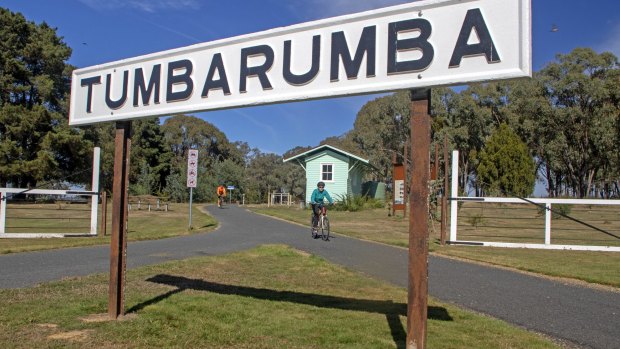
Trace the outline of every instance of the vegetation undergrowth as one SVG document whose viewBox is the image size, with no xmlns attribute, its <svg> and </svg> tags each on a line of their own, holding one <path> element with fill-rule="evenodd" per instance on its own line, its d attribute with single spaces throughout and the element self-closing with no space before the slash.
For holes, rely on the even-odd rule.
<svg viewBox="0 0 620 349">
<path fill-rule="evenodd" d="M 332 206 L 332 209 L 338 211 L 343 211 L 356 212 L 365 209 L 383 208 L 385 206 L 384 201 L 366 196 L 347 194 L 342 195 L 336 195 L 337 205 Z"/>
</svg>

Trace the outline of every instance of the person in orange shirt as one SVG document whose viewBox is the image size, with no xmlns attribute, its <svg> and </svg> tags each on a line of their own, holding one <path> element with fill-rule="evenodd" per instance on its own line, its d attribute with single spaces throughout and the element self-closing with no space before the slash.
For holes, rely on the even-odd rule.
<svg viewBox="0 0 620 349">
<path fill-rule="evenodd" d="M 222 185 L 220 184 L 217 189 L 218 205 L 218 207 L 222 208 L 221 207 L 225 197 L 226 197 L 226 188 Z"/>
</svg>

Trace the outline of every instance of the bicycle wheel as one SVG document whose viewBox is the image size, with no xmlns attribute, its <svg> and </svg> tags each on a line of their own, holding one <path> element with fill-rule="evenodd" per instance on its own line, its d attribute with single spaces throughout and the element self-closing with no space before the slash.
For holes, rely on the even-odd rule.
<svg viewBox="0 0 620 349">
<path fill-rule="evenodd" d="M 315 227 L 317 226 L 316 217 L 313 215 L 311 215 L 311 223 L 310 225 L 312 238 L 315 239 L 318 237 L 317 229 Z"/>
<path fill-rule="evenodd" d="M 322 236 L 322 240 L 327 241 L 329 240 L 330 234 L 330 225 L 329 221 L 327 217 L 323 217 L 323 223 L 321 227 Z"/>
</svg>

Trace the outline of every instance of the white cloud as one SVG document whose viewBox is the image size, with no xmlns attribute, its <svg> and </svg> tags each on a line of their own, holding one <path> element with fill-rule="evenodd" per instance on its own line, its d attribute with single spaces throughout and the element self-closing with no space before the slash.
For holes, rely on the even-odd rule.
<svg viewBox="0 0 620 349">
<path fill-rule="evenodd" d="M 292 3 L 290 8 L 296 12 L 305 14 L 306 19 L 312 19 L 325 18 L 359 12 L 395 5 L 412 2 L 409 0 L 332 0 L 297 0 Z"/>
<path fill-rule="evenodd" d="M 607 37 L 601 44 L 594 48 L 598 52 L 606 52 L 604 51 L 610 52 L 620 58 L 620 23 L 616 23 L 614 27 L 609 32 Z"/>
<path fill-rule="evenodd" d="M 261 129 L 272 139 L 277 139 L 278 135 L 274 127 L 267 123 L 260 121 L 252 115 L 242 110 L 237 108 L 238 109 L 233 109 L 232 112 L 241 116 L 247 120 L 252 124 Z"/>
<path fill-rule="evenodd" d="M 162 10 L 171 10 L 194 9 L 200 8 L 200 3 L 196 0 L 78 0 L 93 9 L 100 10 L 131 9 L 136 9 L 145 12 L 153 13 Z"/>
</svg>

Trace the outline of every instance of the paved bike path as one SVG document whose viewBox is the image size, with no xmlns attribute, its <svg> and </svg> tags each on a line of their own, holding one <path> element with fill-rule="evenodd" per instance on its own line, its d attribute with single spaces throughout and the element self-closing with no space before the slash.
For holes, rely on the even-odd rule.
<svg viewBox="0 0 620 349">
<path fill-rule="evenodd" d="M 429 256 L 429 292 L 431 296 L 502 319 L 508 322 L 589 348 L 620 349 L 620 293 L 603 291 L 559 282 L 505 270 L 452 260 L 435 256 Z M 215 232 L 153 241 L 135 242 L 128 245 L 128 268 L 197 256 L 216 255 L 247 249 L 263 244 L 280 243 L 323 257 L 330 261 L 402 287 L 407 287 L 407 250 L 336 235 L 328 242 L 312 239 L 308 228 L 252 213 L 235 206 L 226 206 L 223 210 L 210 206 L 209 211 L 221 224 Z M 109 271 L 109 246 L 100 246 L 14 254 L 0 256 L 0 288 L 28 287 L 40 282 Z"/>
</svg>

